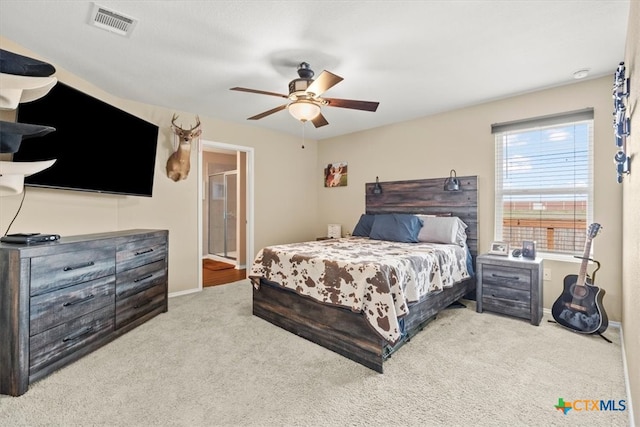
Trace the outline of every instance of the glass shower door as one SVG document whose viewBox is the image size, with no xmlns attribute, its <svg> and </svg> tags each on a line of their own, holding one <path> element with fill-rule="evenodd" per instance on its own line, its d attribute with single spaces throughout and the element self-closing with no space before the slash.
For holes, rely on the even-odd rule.
<svg viewBox="0 0 640 427">
<path fill-rule="evenodd" d="M 209 253 L 226 258 L 236 259 L 236 235 L 237 199 L 237 172 L 228 172 L 220 173 L 209 176 Z"/>
</svg>

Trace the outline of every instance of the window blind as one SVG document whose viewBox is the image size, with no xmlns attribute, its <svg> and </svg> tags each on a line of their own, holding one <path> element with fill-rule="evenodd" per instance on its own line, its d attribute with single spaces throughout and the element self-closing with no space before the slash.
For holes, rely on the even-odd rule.
<svg viewBox="0 0 640 427">
<path fill-rule="evenodd" d="M 492 125 L 492 131 L 495 135 L 496 211 L 495 226 L 496 240 L 508 242 L 511 247 L 522 247 L 522 240 L 536 240 L 537 251 L 571 255 L 582 255 L 587 229 L 592 217 L 593 183 L 592 161 L 593 153 L 593 108 L 566 113 Z"/>
</svg>

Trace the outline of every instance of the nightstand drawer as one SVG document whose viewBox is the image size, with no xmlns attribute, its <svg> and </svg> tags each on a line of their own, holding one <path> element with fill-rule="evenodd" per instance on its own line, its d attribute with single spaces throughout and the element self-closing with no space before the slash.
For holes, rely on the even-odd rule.
<svg viewBox="0 0 640 427">
<path fill-rule="evenodd" d="M 484 310 L 507 315 L 526 319 L 530 319 L 531 315 L 530 308 L 530 304 L 519 301 L 511 300 L 502 300 L 494 298 L 487 298 L 483 297 L 482 301 Z"/>
<path fill-rule="evenodd" d="M 530 305 L 531 295 L 530 290 L 523 290 L 512 288 L 484 284 L 482 292 L 483 300 L 484 302 L 488 299 L 495 299 L 503 301 L 513 301 L 514 303 Z"/>
<path fill-rule="evenodd" d="M 482 283 L 485 285 L 493 285 L 519 289 L 529 292 L 531 287 L 531 275 L 530 270 L 505 266 L 491 265 L 485 265 L 482 271 Z"/>
</svg>

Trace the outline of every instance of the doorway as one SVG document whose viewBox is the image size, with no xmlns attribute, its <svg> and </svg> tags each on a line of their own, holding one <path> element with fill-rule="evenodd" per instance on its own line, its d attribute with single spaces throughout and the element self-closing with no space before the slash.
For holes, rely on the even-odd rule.
<svg viewBox="0 0 640 427">
<path fill-rule="evenodd" d="M 230 283 L 245 278 L 246 265 L 252 261 L 254 254 L 253 215 L 254 203 L 253 148 L 223 143 L 201 140 L 198 161 L 198 169 L 201 175 L 198 181 L 199 219 L 199 258 L 204 268 L 205 261 L 214 260 L 232 264 L 233 269 L 220 271 L 200 269 L 200 290 L 205 286 L 211 285 L 211 278 L 215 275 L 214 284 Z M 207 279 L 208 284 L 204 284 L 203 279 Z"/>
<path fill-rule="evenodd" d="M 239 207 L 237 194 L 238 190 L 238 183 L 237 170 L 222 172 L 213 174 L 208 176 L 208 200 L 209 204 L 208 215 L 208 251 L 209 255 L 214 255 L 233 260 L 237 260 L 237 231 L 236 222 Z"/>
</svg>

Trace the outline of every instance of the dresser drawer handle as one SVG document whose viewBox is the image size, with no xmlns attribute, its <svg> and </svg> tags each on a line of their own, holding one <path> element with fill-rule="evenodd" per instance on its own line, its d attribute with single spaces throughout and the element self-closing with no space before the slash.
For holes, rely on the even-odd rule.
<svg viewBox="0 0 640 427">
<path fill-rule="evenodd" d="M 149 249 L 143 251 L 137 252 L 135 252 L 135 256 L 142 255 L 148 253 L 153 252 L 154 249 L 153 248 L 149 248 Z"/>
<path fill-rule="evenodd" d="M 153 274 L 149 274 L 147 275 L 134 280 L 134 282 L 139 282 L 153 277 Z"/>
<path fill-rule="evenodd" d="M 491 296 L 494 298 L 502 298 L 498 296 L 497 295 L 492 293 Z M 512 301 L 519 301 L 519 300 L 516 296 L 515 298 L 511 298 Z"/>
<path fill-rule="evenodd" d="M 76 340 L 88 334 L 94 333 L 93 332 L 94 328 L 93 327 L 89 327 L 84 330 L 77 333 L 64 338 L 62 342 L 67 342 L 71 341 Z"/>
<path fill-rule="evenodd" d="M 63 271 L 68 271 L 83 268 L 90 267 L 96 264 L 92 261 L 86 263 L 74 265 L 75 266 L 68 266 L 63 268 Z"/>
<path fill-rule="evenodd" d="M 152 302 L 152 299 L 149 299 L 136 305 L 132 308 L 136 309 L 140 308 L 149 304 Z"/>
<path fill-rule="evenodd" d="M 519 277 L 517 276 L 503 276 L 498 274 L 492 273 L 491 275 L 496 278 L 510 280 L 519 280 Z"/>
<path fill-rule="evenodd" d="M 86 297 L 72 301 L 64 303 L 63 306 L 66 307 L 75 305 L 90 301 L 91 300 L 95 298 L 95 295 L 91 294 Z"/>
</svg>

